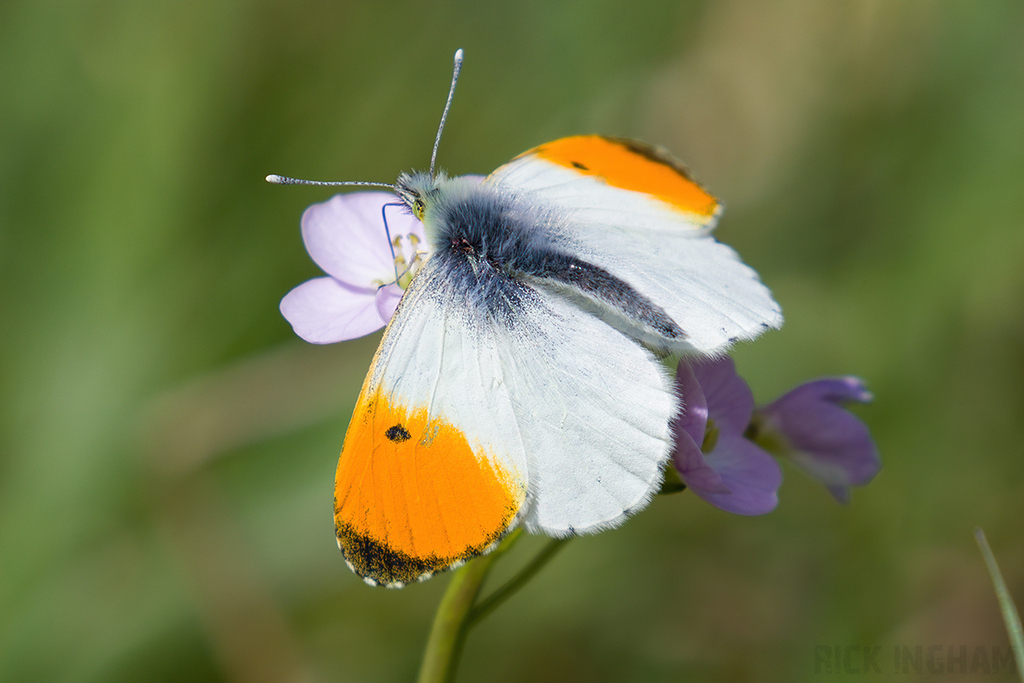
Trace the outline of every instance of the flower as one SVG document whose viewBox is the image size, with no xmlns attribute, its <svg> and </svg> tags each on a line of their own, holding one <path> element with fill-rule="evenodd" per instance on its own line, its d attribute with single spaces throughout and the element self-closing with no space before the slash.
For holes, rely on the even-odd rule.
<svg viewBox="0 0 1024 683">
<path fill-rule="evenodd" d="M 802 384 L 756 412 L 750 436 L 764 447 L 788 459 L 813 478 L 823 483 L 840 502 L 849 503 L 851 487 L 867 484 L 880 470 L 881 463 L 877 448 L 866 426 L 842 406 L 847 403 L 866 403 L 872 399 L 862 380 L 852 377 L 818 379 Z"/>
<path fill-rule="evenodd" d="M 356 192 L 337 195 L 325 202 L 312 205 L 304 212 L 301 222 L 303 241 L 310 256 L 329 275 L 305 282 L 292 290 L 281 301 L 280 310 L 299 336 L 310 343 L 327 344 L 361 337 L 383 327 L 394 312 L 405 288 L 425 259 L 424 225 L 403 208 L 387 211 L 385 232 L 385 205 L 399 204 L 394 194 L 383 192 Z"/>
<path fill-rule="evenodd" d="M 752 418 L 754 407 L 753 396 L 748 386 L 736 373 L 732 358 L 724 357 L 695 361 L 680 361 L 675 382 L 685 409 L 673 423 L 676 444 L 674 464 L 686 486 L 702 499 L 726 511 L 746 515 L 758 515 L 770 512 L 778 503 L 777 491 L 782 481 L 781 469 L 768 453 L 744 437 Z"/>
</svg>

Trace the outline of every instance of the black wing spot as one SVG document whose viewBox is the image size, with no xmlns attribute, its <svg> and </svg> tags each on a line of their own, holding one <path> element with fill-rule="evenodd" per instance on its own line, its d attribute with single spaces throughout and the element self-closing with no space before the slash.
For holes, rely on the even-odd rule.
<svg viewBox="0 0 1024 683">
<path fill-rule="evenodd" d="M 396 424 L 386 430 L 385 435 L 391 442 L 400 443 L 409 440 L 411 435 L 406 428 L 400 424 Z"/>
<path fill-rule="evenodd" d="M 580 170 L 587 171 L 591 170 L 587 167 L 587 166 L 582 163 L 576 161 L 572 161 L 571 164 L 574 167 Z"/>
</svg>

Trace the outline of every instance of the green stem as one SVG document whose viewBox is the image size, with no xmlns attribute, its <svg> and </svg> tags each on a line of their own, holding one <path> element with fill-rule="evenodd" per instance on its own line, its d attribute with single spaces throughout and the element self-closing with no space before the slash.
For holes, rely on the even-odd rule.
<svg viewBox="0 0 1024 683">
<path fill-rule="evenodd" d="M 1018 673 L 1024 683 L 1024 631 L 1014 603 L 983 532 L 980 527 L 975 527 L 974 534 L 988 568 L 994 586 L 1016 661 Z"/>
<path fill-rule="evenodd" d="M 531 562 L 508 581 L 471 609 L 467 619 L 467 626 L 471 626 L 482 619 L 513 595 L 547 564 L 567 542 L 569 538 L 550 540 Z"/>
<path fill-rule="evenodd" d="M 427 643 L 418 678 L 418 683 L 450 683 L 453 679 L 469 627 L 469 616 L 481 587 L 495 560 L 512 546 L 522 533 L 520 528 L 513 532 L 491 553 L 473 559 L 453 574 L 437 611 Z"/>
</svg>

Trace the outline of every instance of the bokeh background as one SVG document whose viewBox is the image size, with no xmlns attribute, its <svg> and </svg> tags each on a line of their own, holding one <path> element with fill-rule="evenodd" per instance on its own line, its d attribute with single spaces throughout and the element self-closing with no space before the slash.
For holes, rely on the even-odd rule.
<svg viewBox="0 0 1024 683">
<path fill-rule="evenodd" d="M 525 590 L 471 633 L 460 675 L 462 681 L 809 681 L 864 676 L 816 670 L 816 646 L 884 646 L 875 679 L 1013 680 L 1002 674 L 896 675 L 892 647 L 1008 647 L 992 590 L 970 531 L 984 526 L 1018 602 L 1024 601 L 1024 9 L 1020 2 L 508 2 L 8 2 L 0 7 L 0 681 L 411 681 L 447 575 L 397 592 L 367 587 L 345 567 L 334 543 L 331 513 L 333 473 L 350 412 L 378 337 L 315 348 L 296 339 L 276 308 L 288 289 L 318 274 L 299 240 L 300 212 L 330 192 L 266 185 L 268 172 L 316 178 L 391 181 L 399 171 L 426 166 L 456 47 L 466 48 L 466 65 L 439 155 L 450 173 L 486 173 L 531 145 L 587 131 L 636 137 L 671 148 L 728 207 L 718 233 L 760 271 L 785 309 L 787 325 L 734 353 L 761 402 L 812 376 L 853 373 L 867 379 L 877 401 L 857 410 L 876 436 L 886 466 L 845 508 L 789 467 L 777 511 L 761 518 L 732 517 L 685 494 L 661 498 L 619 530 L 575 541 Z M 543 541 L 528 538 L 498 567 L 497 580 L 525 562 Z"/>
</svg>

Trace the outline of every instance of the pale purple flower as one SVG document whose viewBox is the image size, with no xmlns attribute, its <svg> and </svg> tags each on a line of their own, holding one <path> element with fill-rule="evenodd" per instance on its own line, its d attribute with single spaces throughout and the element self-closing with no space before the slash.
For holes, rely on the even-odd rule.
<svg viewBox="0 0 1024 683">
<path fill-rule="evenodd" d="M 676 442 L 674 464 L 686 486 L 702 499 L 726 511 L 746 515 L 758 515 L 770 512 L 778 503 L 777 491 L 782 481 L 781 471 L 775 460 L 765 451 L 744 437 L 753 415 L 754 401 L 749 386 L 736 374 L 733 360 L 727 356 L 699 361 L 680 361 L 677 372 L 677 387 L 684 409 L 673 425 Z"/>
<path fill-rule="evenodd" d="M 310 343 L 327 344 L 361 337 L 383 327 L 394 313 L 405 287 L 425 258 L 427 245 L 422 224 L 401 206 L 386 209 L 386 220 L 394 248 L 389 244 L 382 212 L 385 204 L 398 204 L 396 196 L 386 192 L 357 192 L 337 195 L 325 202 L 312 205 L 304 212 L 301 222 L 303 240 L 309 255 L 329 276 L 307 281 L 290 291 L 281 302 L 280 310 L 299 336 Z"/>
<path fill-rule="evenodd" d="M 881 463 L 876 446 L 866 426 L 842 406 L 848 403 L 866 403 L 872 399 L 862 380 L 854 377 L 819 379 L 800 385 L 758 411 L 752 430 L 755 440 L 777 454 L 789 458 L 797 467 L 824 484 L 839 501 L 846 503 L 850 497 L 850 487 L 867 484 L 880 471 Z"/>
</svg>

